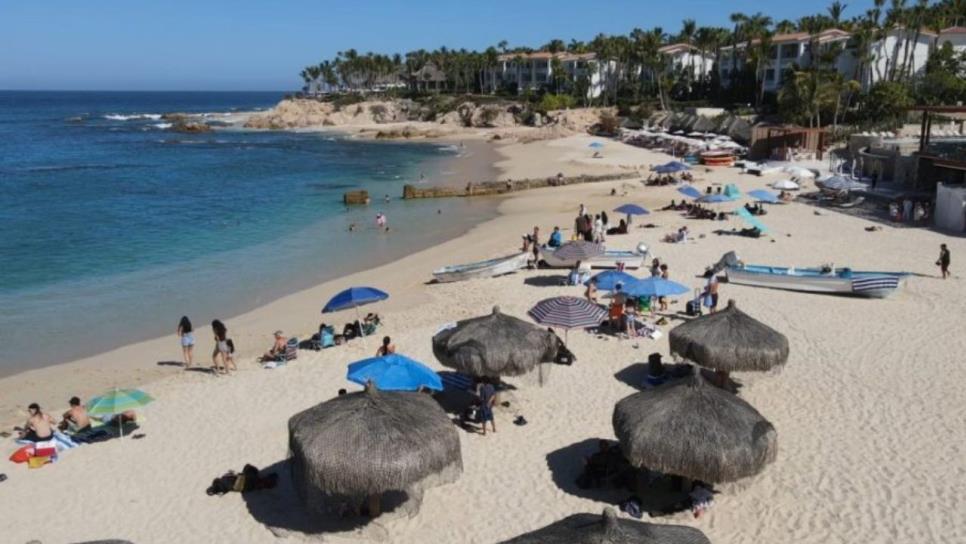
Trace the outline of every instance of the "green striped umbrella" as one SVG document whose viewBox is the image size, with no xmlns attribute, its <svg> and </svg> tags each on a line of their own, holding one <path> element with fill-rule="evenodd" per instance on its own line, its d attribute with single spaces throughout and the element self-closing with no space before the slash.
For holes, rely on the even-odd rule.
<svg viewBox="0 0 966 544">
<path fill-rule="evenodd" d="M 87 412 L 92 415 L 119 415 L 126 411 L 133 410 L 144 406 L 154 400 L 151 396 L 140 390 L 134 389 L 121 389 L 115 388 L 114 390 L 101 396 L 93 398 L 87 405 Z M 121 428 L 121 418 L 117 416 L 119 429 L 121 429 L 121 435 L 123 438 L 123 431 Z"/>
</svg>

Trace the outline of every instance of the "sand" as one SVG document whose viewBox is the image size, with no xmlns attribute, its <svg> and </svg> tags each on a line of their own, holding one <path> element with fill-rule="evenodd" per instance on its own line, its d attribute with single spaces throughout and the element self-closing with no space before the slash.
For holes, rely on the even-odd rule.
<svg viewBox="0 0 966 544">
<path fill-rule="evenodd" d="M 659 226 L 608 239 L 609 247 L 630 248 L 642 241 L 670 264 L 671 278 L 696 288 L 703 268 L 733 248 L 748 262 L 802 265 L 830 262 L 862 268 L 913 272 L 904 291 L 887 300 L 869 300 L 796 293 L 722 284 L 721 295 L 788 336 L 792 355 L 782 372 L 735 375 L 744 385 L 741 394 L 776 426 L 779 456 L 759 477 L 723 489 L 711 511 L 698 520 L 682 514 L 656 520 L 697 526 L 716 543 L 819 543 L 966 542 L 966 518 L 961 492 L 966 484 L 966 398 L 962 360 L 966 336 L 957 333 L 965 289 L 957 262 L 966 252 L 966 240 L 923 229 L 885 227 L 881 232 L 866 232 L 867 220 L 796 203 L 771 207 L 764 221 L 776 232 L 760 240 L 713 235 L 720 223 L 689 221 L 672 212 L 656 212 L 644 219 Z M 215 476 L 248 463 L 269 467 L 286 459 L 288 417 L 335 394 L 339 388 L 359 389 L 345 380 L 345 364 L 373 353 L 376 343 L 350 345 L 301 355 L 284 369 L 262 370 L 247 351 L 235 376 L 218 378 L 173 367 L 159 367 L 166 376 L 141 385 L 158 400 L 145 410 L 144 438 L 82 447 L 66 452 L 58 463 L 34 471 L 3 461 L 0 468 L 10 479 L 0 484 L 0 533 L 4 542 L 68 542 L 111 537 L 140 542 L 278 542 L 266 525 L 265 502 L 283 498 L 270 495 L 209 497 L 203 492 Z M 574 331 L 569 344 L 579 360 L 571 367 L 554 366 L 542 388 L 532 377 L 512 379 L 511 407 L 497 412 L 497 434 L 485 436 L 460 432 L 465 472 L 457 483 L 429 490 L 416 517 L 375 520 L 366 535 L 392 542 L 497 542 L 577 512 L 596 512 L 627 493 L 580 492 L 573 482 L 597 438 L 612 438 L 611 415 L 615 402 L 634 391 L 642 376 L 639 365 L 652 352 L 668 353 L 667 341 L 605 339 Z M 227 321 L 238 344 L 266 348 L 276 327 L 304 336 L 318 325 L 320 303 L 346 285 L 377 285 L 392 294 L 389 300 L 373 307 L 386 321 L 378 335 L 390 334 L 401 352 L 441 369 L 431 354 L 430 337 L 444 323 L 488 312 L 493 304 L 521 318 L 536 301 L 559 294 L 579 294 L 579 287 L 545 286 L 559 271 L 526 271 L 500 278 L 427 286 L 433 268 L 511 253 L 532 226 L 569 228 L 579 203 L 596 212 L 630 201 L 654 209 L 679 196 L 672 188 L 647 188 L 638 183 L 614 182 L 536 190 L 514 195 L 500 203 L 501 215 L 456 239 L 389 264 L 299 292 Z M 158 372 L 157 362 L 180 359 L 174 336 L 128 346 L 96 358 L 0 380 L 0 397 L 20 404 L 92 379 L 136 383 L 137 372 Z M 506 159 L 496 165 L 509 177 L 640 167 L 667 160 L 667 156 L 608 142 L 604 159 L 589 159 L 586 136 L 499 147 Z M 726 168 L 700 177 L 753 189 L 776 177 L 749 177 Z M 954 277 L 943 282 L 934 266 L 940 242 L 952 250 Z M 661 244 L 660 237 L 687 223 L 697 241 L 684 245 Z M 211 350 L 210 334 L 199 330 L 199 358 Z M 326 542 L 360 542 L 344 535 L 327 535 Z M 510 422 L 521 413 L 530 423 L 520 428 Z M 351 318 L 348 312 L 331 320 L 340 324 Z M 677 299 L 671 310 L 683 311 L 684 299 Z M 609 196 L 612 187 L 627 196 Z M 15 449 L 7 438 L 2 451 Z"/>
</svg>

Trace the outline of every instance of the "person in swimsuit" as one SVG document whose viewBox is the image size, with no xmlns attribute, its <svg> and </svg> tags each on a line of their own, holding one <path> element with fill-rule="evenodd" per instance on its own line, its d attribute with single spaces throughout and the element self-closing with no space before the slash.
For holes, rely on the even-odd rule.
<svg viewBox="0 0 966 544">
<path fill-rule="evenodd" d="M 43 412 L 37 403 L 33 403 L 28 406 L 28 412 L 29 416 L 21 432 L 20 439 L 35 442 L 41 442 L 49 440 L 53 437 L 54 421 L 49 415 Z"/>
<path fill-rule="evenodd" d="M 179 322 L 177 330 L 177 334 L 179 338 L 183 353 L 183 358 L 186 369 L 192 367 L 192 356 L 194 341 L 192 324 L 187 316 L 183 316 Z"/>
<path fill-rule="evenodd" d="M 91 429 L 91 421 L 87 413 L 86 409 L 81 403 L 79 398 L 75 396 L 69 400 L 70 408 L 64 413 L 60 427 L 63 430 L 72 430 L 72 432 L 84 432 Z"/>
<path fill-rule="evenodd" d="M 228 343 L 227 332 L 227 327 L 219 320 L 214 320 L 211 325 L 214 336 L 215 346 L 212 356 L 214 370 L 216 374 L 219 373 L 228 374 L 228 362 L 231 356 L 231 348 Z"/>
<path fill-rule="evenodd" d="M 381 346 L 377 350 L 376 356 L 379 357 L 387 356 L 396 352 L 396 348 L 394 344 L 392 344 L 390 336 L 385 336 L 382 341 Z"/>
<path fill-rule="evenodd" d="M 287 343 L 287 339 L 284 335 L 283 331 L 279 330 L 274 332 L 274 342 L 272 347 L 262 357 L 262 361 L 273 361 L 277 360 L 284 355 Z"/>
</svg>

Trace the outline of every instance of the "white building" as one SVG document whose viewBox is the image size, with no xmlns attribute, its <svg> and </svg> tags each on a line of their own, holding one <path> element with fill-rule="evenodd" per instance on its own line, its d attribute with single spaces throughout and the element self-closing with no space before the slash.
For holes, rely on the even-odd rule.
<svg viewBox="0 0 966 544">
<path fill-rule="evenodd" d="M 672 72 L 691 72 L 691 80 L 696 81 L 702 79 L 707 75 L 712 73 L 714 66 L 714 56 L 709 53 L 702 53 L 699 49 L 684 43 L 680 43 L 660 47 L 657 51 L 667 59 L 667 69 Z"/>
<path fill-rule="evenodd" d="M 877 82 L 888 78 L 893 68 L 902 69 L 905 61 L 905 71 L 914 76 L 922 74 L 934 44 L 940 45 L 949 41 L 957 51 L 966 51 L 966 28 L 958 27 L 946 28 L 938 35 L 923 29 L 917 35 L 915 30 L 898 27 L 887 32 L 885 36 L 870 46 L 870 62 L 860 70 L 857 53 L 850 33 L 839 29 L 829 29 L 813 36 L 806 33 L 777 34 L 773 37 L 768 60 L 764 67 L 764 88 L 766 92 L 776 92 L 782 87 L 789 69 L 794 66 L 807 67 L 811 64 L 812 57 L 810 49 L 813 43 L 823 48 L 839 43 L 842 51 L 835 60 L 835 69 L 846 78 L 858 80 L 865 90 Z M 718 67 L 721 80 L 725 86 L 730 84 L 733 68 L 731 46 L 721 48 L 721 56 Z M 744 51 L 746 44 L 738 44 L 737 71 L 741 72 L 746 61 Z"/>
<path fill-rule="evenodd" d="M 552 88 L 554 81 L 554 59 L 558 59 L 568 81 L 577 82 L 581 77 L 586 77 L 588 86 L 587 98 L 598 98 L 609 85 L 616 84 L 616 63 L 612 61 L 600 62 L 594 53 L 575 54 L 568 53 L 532 52 L 534 53 L 504 54 L 499 56 L 497 65 L 484 72 L 484 86 L 492 92 L 500 88 L 515 85 L 518 92 Z"/>
</svg>

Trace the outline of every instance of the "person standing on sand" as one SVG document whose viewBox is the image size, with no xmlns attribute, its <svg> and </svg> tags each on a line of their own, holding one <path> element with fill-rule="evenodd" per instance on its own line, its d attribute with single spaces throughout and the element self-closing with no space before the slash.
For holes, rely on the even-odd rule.
<svg viewBox="0 0 966 544">
<path fill-rule="evenodd" d="M 586 215 L 586 210 L 585 206 L 582 202 L 579 206 L 578 216 L 582 216 L 581 217 Z"/>
<path fill-rule="evenodd" d="M 947 279 L 949 275 L 949 267 L 951 259 L 950 251 L 948 249 L 946 244 L 941 244 L 940 249 L 940 253 L 939 258 L 936 263 L 940 267 L 941 275 L 943 279 Z"/>
<path fill-rule="evenodd" d="M 660 311 L 667 311 L 668 307 L 667 296 L 662 296 L 658 298 L 659 306 Z M 661 273 L 660 274 L 661 279 L 667 280 L 669 277 L 668 264 L 661 264 L 660 269 Z"/>
<path fill-rule="evenodd" d="M 183 358 L 186 370 L 192 366 L 192 356 L 194 341 L 192 324 L 187 316 L 182 316 L 177 329 L 177 334 L 179 338 L 183 353 Z"/>
<path fill-rule="evenodd" d="M 482 435 L 487 435 L 486 424 L 489 420 L 492 428 L 492 432 L 496 433 L 495 424 L 495 420 L 493 410 L 496 400 L 496 391 L 494 387 L 488 379 L 484 379 L 479 385 L 478 392 L 480 403 L 479 417 L 481 425 Z"/>
<path fill-rule="evenodd" d="M 231 361 L 231 366 L 234 367 L 234 363 L 231 359 L 232 346 L 229 344 L 229 340 L 227 336 L 227 327 L 219 320 L 213 320 L 211 325 L 214 336 L 215 346 L 212 356 L 213 367 L 216 374 L 228 374 L 229 361 Z M 219 366 L 219 358 L 221 363 Z"/>
</svg>

